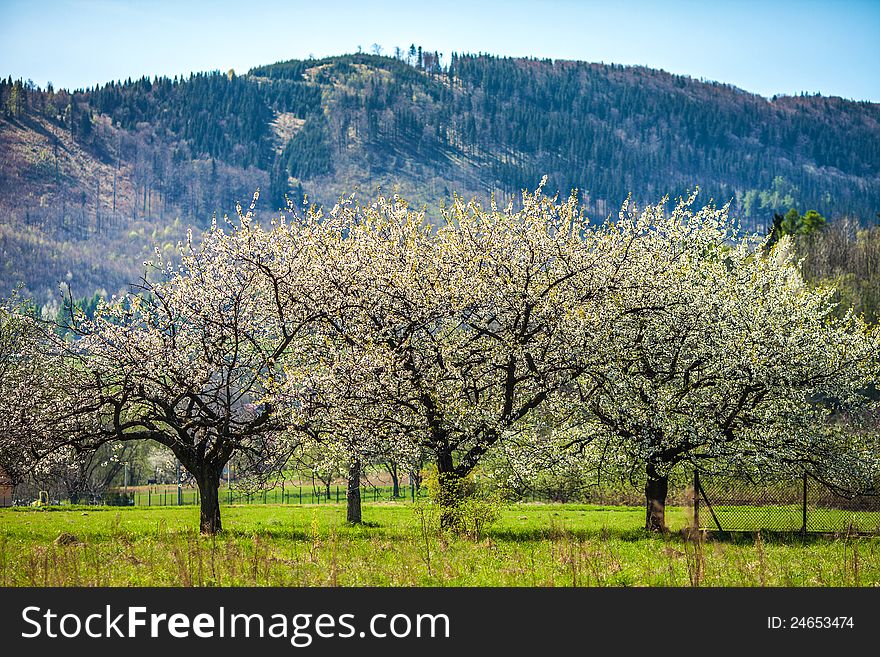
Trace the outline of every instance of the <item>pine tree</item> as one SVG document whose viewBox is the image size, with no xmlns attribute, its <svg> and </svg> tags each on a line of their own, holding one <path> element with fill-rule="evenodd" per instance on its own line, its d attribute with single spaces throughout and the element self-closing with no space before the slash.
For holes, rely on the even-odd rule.
<svg viewBox="0 0 880 657">
<path fill-rule="evenodd" d="M 22 82 L 19 78 L 12 84 L 6 106 L 7 114 L 14 118 L 20 118 L 24 112 L 25 104 L 25 93 Z"/>
</svg>

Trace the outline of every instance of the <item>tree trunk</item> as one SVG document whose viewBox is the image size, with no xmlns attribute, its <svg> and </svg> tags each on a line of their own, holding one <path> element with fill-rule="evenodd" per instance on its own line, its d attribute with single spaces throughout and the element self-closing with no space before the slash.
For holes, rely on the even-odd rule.
<svg viewBox="0 0 880 657">
<path fill-rule="evenodd" d="M 386 463 L 386 467 L 392 479 L 392 497 L 396 499 L 400 496 L 400 489 L 398 471 L 398 467 L 397 463 L 393 461 L 389 463 Z"/>
<path fill-rule="evenodd" d="M 218 533 L 222 530 L 219 501 L 219 474 L 207 472 L 197 478 L 200 496 L 200 534 L 210 535 Z"/>
<path fill-rule="evenodd" d="M 660 475 L 654 462 L 648 461 L 646 468 L 647 479 L 645 487 L 646 507 L 646 530 L 653 532 L 663 532 L 667 531 L 665 523 L 665 508 L 668 490 L 668 475 Z"/>
<path fill-rule="evenodd" d="M 347 506 L 347 523 L 360 524 L 362 521 L 361 496 L 360 487 L 361 463 L 360 458 L 353 458 L 350 464 L 348 476 L 347 495 L 346 494 Z"/>
<path fill-rule="evenodd" d="M 463 499 L 464 494 L 462 478 L 454 469 L 451 453 L 440 451 L 437 455 L 438 477 L 438 489 L 435 501 L 440 508 L 440 521 L 441 529 L 456 529 L 460 522 L 458 508 Z"/>
</svg>

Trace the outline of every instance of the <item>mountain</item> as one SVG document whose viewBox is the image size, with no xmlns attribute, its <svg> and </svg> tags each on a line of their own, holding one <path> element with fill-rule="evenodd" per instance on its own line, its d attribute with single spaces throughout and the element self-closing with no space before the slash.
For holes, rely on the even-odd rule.
<svg viewBox="0 0 880 657">
<path fill-rule="evenodd" d="M 547 191 L 566 193 L 577 187 L 591 215 L 602 220 L 631 193 L 638 204 L 683 194 L 699 184 L 701 201 L 730 202 L 746 227 L 766 226 L 774 212 L 794 207 L 869 220 L 880 210 L 880 104 L 817 96 L 764 98 L 724 84 L 700 81 L 648 68 L 578 62 L 454 55 L 443 68 L 438 55 L 413 48 L 404 59 L 358 54 L 261 66 L 239 76 L 232 71 L 194 74 L 187 78 L 141 78 L 78 91 L 39 89 L 11 78 L 0 82 L 0 257 L 0 295 L 19 282 L 42 303 L 53 296 L 58 281 L 68 280 L 78 294 L 91 295 L 97 288 L 113 292 L 136 278 L 154 245 L 170 253 L 189 225 L 205 227 L 214 214 L 234 213 L 235 202 L 248 203 L 256 187 L 262 190 L 259 208 L 266 214 L 284 205 L 285 195 L 331 205 L 341 193 L 370 198 L 378 187 L 434 209 L 454 192 L 485 199 L 492 193 L 502 204 L 548 175 Z"/>
</svg>

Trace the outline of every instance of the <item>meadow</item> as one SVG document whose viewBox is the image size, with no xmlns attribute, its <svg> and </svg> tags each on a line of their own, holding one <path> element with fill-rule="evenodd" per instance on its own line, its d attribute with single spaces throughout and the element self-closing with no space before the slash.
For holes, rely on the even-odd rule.
<svg viewBox="0 0 880 657">
<path fill-rule="evenodd" d="M 686 509 L 668 509 L 669 535 L 649 535 L 643 530 L 644 510 L 636 507 L 546 504 L 517 504 L 502 507 L 497 521 L 466 536 L 438 531 L 429 504 L 378 503 L 364 505 L 364 526 L 345 525 L 345 505 L 227 505 L 223 507 L 224 532 L 212 538 L 198 535 L 198 507 L 80 507 L 16 508 L 0 510 L 0 586 L 638 586 L 880 586 L 880 536 L 803 536 L 763 532 L 691 539 L 685 531 Z"/>
</svg>

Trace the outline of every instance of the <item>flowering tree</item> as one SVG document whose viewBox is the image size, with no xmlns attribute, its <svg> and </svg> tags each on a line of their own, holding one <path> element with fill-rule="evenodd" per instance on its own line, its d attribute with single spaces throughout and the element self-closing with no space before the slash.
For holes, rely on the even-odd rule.
<svg viewBox="0 0 880 657">
<path fill-rule="evenodd" d="M 401 432 L 393 431 L 387 417 L 375 407 L 376 391 L 377 355 L 362 330 L 358 331 L 365 268 L 374 256 L 352 233 L 338 212 L 321 219 L 313 209 L 304 221 L 313 225 L 310 258 L 322 264 L 319 277 L 326 287 L 322 292 L 311 296 L 311 303 L 322 308 L 317 318 L 287 351 L 283 359 L 284 385 L 277 388 L 274 403 L 285 410 L 290 430 L 304 449 L 318 463 L 318 469 L 347 477 L 347 520 L 351 523 L 361 523 L 360 484 L 363 464 L 379 455 L 390 455 L 405 461 L 409 444 Z M 276 227 L 276 240 L 280 242 L 291 240 L 292 226 Z M 283 250 L 302 256 L 305 247 Z"/>
<path fill-rule="evenodd" d="M 439 504 L 450 510 L 462 496 L 462 481 L 497 443 L 524 429 L 541 413 L 565 417 L 565 391 L 601 357 L 596 348 L 602 341 L 620 262 L 619 236 L 588 225 L 574 196 L 559 205 L 539 192 L 523 194 L 523 209 L 489 210 L 457 198 L 443 213 L 444 225 L 433 227 L 401 200 L 381 198 L 366 208 L 343 202 L 331 213 L 341 233 L 336 256 L 326 259 L 323 275 L 338 289 L 338 305 L 325 316 L 310 348 L 299 343 L 286 362 L 288 404 L 301 410 L 314 406 L 339 427 L 358 427 L 354 434 L 407 445 L 398 451 L 414 453 L 421 447 L 432 453 L 440 480 Z M 454 523 L 454 514 L 443 513 L 444 524 Z"/>
<path fill-rule="evenodd" d="M 274 472 L 285 462 L 291 446 L 285 439 L 285 426 L 266 397 L 278 380 L 279 369 L 274 365 L 305 321 L 289 307 L 282 313 L 277 301 L 278 278 L 263 264 L 276 253 L 268 247 L 266 232 L 253 222 L 252 211 L 244 215 L 239 207 L 239 223 L 227 232 L 214 225 L 197 249 L 190 240 L 183 250 L 179 267 L 158 262 L 153 265 L 160 275 L 156 282 L 145 277 L 139 290 L 99 307 L 93 321 L 80 316 L 74 327 L 79 337 L 70 348 L 91 376 L 89 390 L 104 421 L 98 430 L 81 437 L 81 444 L 150 439 L 167 446 L 192 476 L 200 489 L 202 534 L 221 531 L 218 489 L 223 468 L 235 454 L 237 469 L 259 476 Z"/>
<path fill-rule="evenodd" d="M 836 320 L 831 290 L 810 288 L 804 283 L 785 238 L 766 256 L 758 241 L 736 235 L 725 208 L 691 211 L 692 197 L 667 214 L 661 205 L 647 207 L 640 215 L 622 212 L 616 230 L 633 236 L 629 262 L 637 265 L 628 272 L 623 307 L 612 341 L 606 346 L 607 367 L 589 371 L 582 384 L 592 392 L 585 404 L 587 433 L 605 459 L 618 459 L 618 467 L 644 468 L 647 530 L 665 529 L 664 511 L 670 471 L 683 462 L 705 469 L 762 471 L 809 467 L 818 474 L 835 472 L 838 479 L 845 459 L 850 479 L 872 475 L 854 471 L 853 445 L 828 422 L 833 410 L 864 403 L 858 392 L 877 372 L 877 341 L 862 321 L 850 315 Z M 861 465 L 877 463 L 876 454 Z"/>
<path fill-rule="evenodd" d="M 94 416 L 80 410 L 89 407 L 88 400 L 83 396 L 82 373 L 74 368 L 63 356 L 63 346 L 56 335 L 25 310 L 22 305 L 14 299 L 0 308 L 0 467 L 16 485 L 29 475 L 40 476 L 77 466 L 77 453 L 68 440 L 69 436 L 94 426 Z"/>
<path fill-rule="evenodd" d="M 26 432 L 26 423 L 22 421 L 22 399 L 25 395 L 30 396 L 32 385 L 36 379 L 36 368 L 33 363 L 22 362 L 22 352 L 25 348 L 27 337 L 28 319 L 8 308 L 1 308 L 0 313 L 0 406 L 0 467 L 14 484 L 18 483 L 26 471 L 27 451 L 22 448 L 22 434 Z"/>
</svg>

